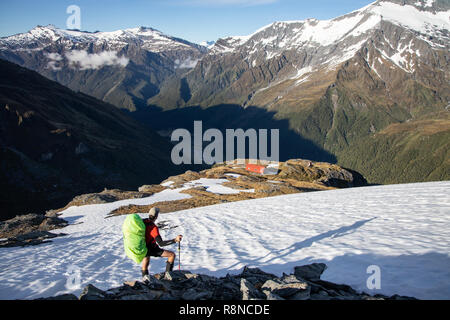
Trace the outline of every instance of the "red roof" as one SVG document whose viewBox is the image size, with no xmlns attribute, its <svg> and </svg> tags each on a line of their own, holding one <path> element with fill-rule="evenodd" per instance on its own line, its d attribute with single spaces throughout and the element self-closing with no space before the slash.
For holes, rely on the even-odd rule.
<svg viewBox="0 0 450 320">
<path fill-rule="evenodd" d="M 247 164 L 246 169 L 248 171 L 254 172 L 262 174 L 264 174 L 264 170 L 266 169 L 266 166 L 253 164 Z"/>
</svg>

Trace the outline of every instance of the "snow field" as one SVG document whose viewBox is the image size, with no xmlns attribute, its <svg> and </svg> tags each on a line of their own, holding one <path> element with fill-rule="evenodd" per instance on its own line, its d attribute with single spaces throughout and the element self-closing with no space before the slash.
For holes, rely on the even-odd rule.
<svg viewBox="0 0 450 320">
<path fill-rule="evenodd" d="M 367 187 L 297 194 L 222 204 L 161 215 L 159 221 L 169 226 L 160 231 L 164 239 L 183 234 L 181 265 L 183 269 L 216 276 L 237 273 L 246 265 L 279 275 L 292 272 L 294 266 L 323 261 L 328 267 L 321 279 L 350 285 L 358 290 L 370 293 L 397 294 L 413 296 L 424 299 L 450 299 L 450 182 L 428 183 Z M 140 279 L 140 267 L 127 258 L 123 251 L 121 228 L 125 215 L 104 219 L 110 211 L 125 204 L 148 204 L 164 200 L 173 200 L 189 196 L 179 193 L 180 188 L 163 191 L 145 199 L 126 200 L 113 203 L 67 208 L 62 216 L 72 224 L 58 231 L 69 235 L 54 239 L 52 243 L 32 247 L 0 249 L 0 299 L 29 299 L 71 292 L 78 294 L 89 282 L 102 290 L 121 285 L 124 280 Z M 377 265 L 381 271 L 381 290 L 369 290 L 366 285 L 368 277 L 367 267 Z M 151 273 L 163 272 L 165 259 L 151 258 Z M 79 270 L 79 286 L 73 286 L 73 272 L 70 268 Z M 167 247 L 177 253 L 176 247 Z"/>
</svg>

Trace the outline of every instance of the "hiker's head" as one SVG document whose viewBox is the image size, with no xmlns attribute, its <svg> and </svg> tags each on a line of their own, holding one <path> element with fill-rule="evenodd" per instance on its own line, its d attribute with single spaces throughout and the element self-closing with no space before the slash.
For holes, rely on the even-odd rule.
<svg viewBox="0 0 450 320">
<path fill-rule="evenodd" d="M 155 221 L 158 217 L 160 210 L 158 207 L 154 207 L 149 210 L 149 219 Z"/>
</svg>

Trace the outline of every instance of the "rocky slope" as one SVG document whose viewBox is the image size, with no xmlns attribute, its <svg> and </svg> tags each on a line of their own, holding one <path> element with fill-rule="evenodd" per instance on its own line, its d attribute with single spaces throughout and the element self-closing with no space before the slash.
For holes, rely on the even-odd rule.
<svg viewBox="0 0 450 320">
<path fill-rule="evenodd" d="M 273 174 L 263 175 L 247 171 L 244 164 L 217 164 L 210 168 L 199 172 L 189 171 L 179 175 L 170 177 L 158 184 L 141 186 L 138 191 L 106 190 L 100 193 L 88 194 L 77 196 L 63 208 L 52 211 L 59 212 L 72 206 L 80 206 L 92 204 L 107 203 L 125 199 L 134 199 L 148 197 L 156 193 L 169 189 L 183 188 L 182 193 L 189 194 L 189 198 L 179 200 L 156 202 L 150 205 L 128 205 L 120 207 L 110 212 L 108 216 L 114 216 L 135 213 L 147 212 L 153 207 L 159 207 L 162 213 L 166 213 L 193 208 L 207 206 L 222 203 L 261 198 L 295 193 L 328 190 L 339 188 L 366 186 L 367 182 L 363 176 L 357 172 L 327 163 L 321 163 L 298 159 L 292 159 L 285 162 L 280 162 Z M 211 191 L 203 182 L 208 181 L 220 181 L 220 184 L 236 192 L 224 193 Z"/>
<path fill-rule="evenodd" d="M 107 187 L 134 188 L 146 182 L 158 182 L 179 169 L 171 166 L 169 145 L 167 141 L 143 126 L 113 106 L 80 93 L 76 93 L 67 88 L 36 73 L 0 59 L 0 201 L 2 206 L 1 219 L 31 212 L 41 213 L 48 209 L 62 206 L 76 195 L 88 192 L 97 192 Z"/>
<path fill-rule="evenodd" d="M 29 214 L 15 217 L 6 221 L 0 221 L 0 247 L 8 247 L 36 245 L 51 241 L 49 239 L 65 235 L 64 233 L 60 233 L 56 234 L 49 231 L 66 227 L 69 223 L 61 218 L 60 219 L 56 213 L 49 213 L 45 215 L 39 214 Z"/>
<path fill-rule="evenodd" d="M 367 185 L 365 178 L 357 172 L 327 163 L 321 163 L 298 159 L 293 159 L 280 163 L 269 176 L 247 171 L 244 164 L 217 164 L 210 168 L 199 172 L 189 171 L 179 175 L 169 177 L 160 184 L 143 185 L 136 191 L 126 191 L 118 189 L 105 189 L 100 192 L 79 195 L 75 197 L 61 209 L 48 210 L 45 215 L 41 214 L 29 214 L 15 217 L 6 221 L 0 222 L 0 241 L 0 247 L 6 247 L 36 245 L 50 241 L 49 239 L 65 234 L 54 234 L 49 231 L 67 226 L 68 222 L 58 217 L 59 213 L 70 207 L 75 206 L 110 203 L 122 200 L 146 198 L 168 189 L 185 188 L 181 192 L 191 196 L 186 199 L 156 202 L 150 205 L 128 205 L 122 206 L 110 212 L 108 217 L 137 213 L 147 212 L 153 207 L 159 207 L 162 213 L 166 213 L 223 203 L 297 193 L 363 186 Z M 210 190 L 201 183 L 202 179 L 213 181 L 218 180 L 222 181 L 221 185 L 236 191 L 232 193 L 216 193 Z M 165 222 L 157 223 L 162 230 L 165 226 Z"/>
<path fill-rule="evenodd" d="M 86 286 L 79 297 L 72 294 L 66 294 L 53 297 L 40 298 L 46 300 L 184 300 L 190 301 L 203 300 L 414 300 L 414 298 L 396 295 L 390 297 L 379 294 L 372 296 L 364 292 L 358 292 L 349 286 L 321 280 L 320 276 L 327 267 L 323 262 L 309 265 L 294 267 L 294 273 L 289 275 L 285 274 L 280 278 L 256 268 L 244 267 L 242 273 L 237 275 L 230 275 L 220 278 L 199 274 L 195 274 L 188 271 L 175 271 L 152 275 L 148 284 L 137 281 L 128 281 L 122 286 L 103 291 L 92 285 Z"/>
<path fill-rule="evenodd" d="M 382 0 L 343 16 L 331 20 L 321 21 L 314 19 L 303 21 L 275 22 L 247 36 L 220 39 L 202 60 L 184 76 L 184 82 L 190 91 L 190 99 L 184 105 L 212 106 L 219 104 L 227 104 L 252 105 L 276 109 L 284 107 L 300 108 L 315 97 L 320 98 L 329 86 L 334 83 L 343 63 L 352 64 L 355 57 L 362 55 L 368 71 L 372 73 L 373 81 L 383 82 L 392 89 L 401 81 L 408 79 L 437 88 L 441 92 L 449 91 L 443 81 L 448 73 L 448 61 L 444 54 L 450 49 L 449 20 L 449 3 L 439 1 L 423 2 L 411 0 L 407 1 L 386 1 Z M 166 95 L 162 92 L 160 101 L 156 96 L 152 101 L 164 107 L 173 107 L 183 99 L 170 103 L 165 103 Z M 434 71 L 437 75 L 432 77 L 427 71 Z M 171 83 L 167 89 L 174 90 Z M 361 64 L 357 69 L 365 67 Z"/>
</svg>

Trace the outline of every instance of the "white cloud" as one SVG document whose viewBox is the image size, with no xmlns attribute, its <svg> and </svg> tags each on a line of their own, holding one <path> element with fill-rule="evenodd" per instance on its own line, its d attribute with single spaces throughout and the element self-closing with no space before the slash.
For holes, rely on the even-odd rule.
<svg viewBox="0 0 450 320">
<path fill-rule="evenodd" d="M 69 60 L 69 64 L 74 67 L 80 67 L 81 70 L 93 69 L 97 69 L 101 67 L 106 66 L 116 65 L 124 67 L 129 63 L 129 59 L 125 57 L 119 57 L 115 51 L 106 51 L 96 54 L 90 54 L 85 51 L 81 50 L 73 50 L 65 54 L 66 58 Z"/>
<path fill-rule="evenodd" d="M 57 61 L 61 61 L 63 59 L 61 55 L 57 53 L 45 53 L 45 54 L 50 60 Z"/>
<path fill-rule="evenodd" d="M 59 64 L 59 62 L 63 60 L 63 58 L 60 54 L 56 53 L 44 53 L 50 61 L 47 63 L 47 67 L 55 71 L 58 71 L 62 69 Z"/>
</svg>

